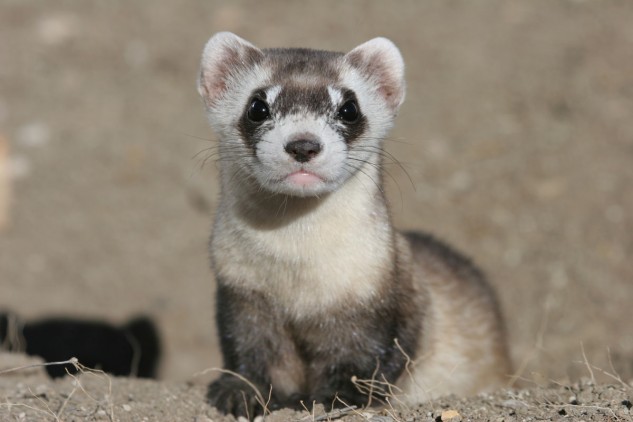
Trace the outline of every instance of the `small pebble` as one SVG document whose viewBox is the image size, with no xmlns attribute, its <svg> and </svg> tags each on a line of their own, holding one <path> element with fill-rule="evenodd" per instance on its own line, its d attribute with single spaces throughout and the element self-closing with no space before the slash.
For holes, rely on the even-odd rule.
<svg viewBox="0 0 633 422">
<path fill-rule="evenodd" d="M 446 421 L 454 419 L 461 418 L 461 416 L 457 411 L 453 410 L 447 410 L 442 412 L 440 417 L 442 421 Z"/>
</svg>

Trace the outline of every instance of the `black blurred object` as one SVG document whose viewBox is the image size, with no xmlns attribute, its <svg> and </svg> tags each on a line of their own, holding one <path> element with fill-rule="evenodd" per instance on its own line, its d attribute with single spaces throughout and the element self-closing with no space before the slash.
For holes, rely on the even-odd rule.
<svg viewBox="0 0 633 422">
<path fill-rule="evenodd" d="M 0 316 L 0 344 L 19 351 L 26 351 L 27 354 L 41 357 L 47 362 L 65 361 L 75 356 L 82 365 L 89 368 L 98 369 L 113 375 L 126 376 L 135 376 L 143 378 L 155 378 L 161 353 L 160 338 L 155 325 L 150 318 L 144 316 L 138 317 L 119 327 L 103 322 L 82 320 L 67 318 L 54 318 L 31 322 L 21 323 L 11 314 L 3 312 Z M 66 375 L 67 371 L 74 375 L 77 371 L 72 364 L 46 366 L 47 373 L 54 378 Z M 18 321 L 13 325 L 16 333 L 10 332 L 12 319 Z M 17 337 L 19 345 L 12 344 Z"/>
</svg>

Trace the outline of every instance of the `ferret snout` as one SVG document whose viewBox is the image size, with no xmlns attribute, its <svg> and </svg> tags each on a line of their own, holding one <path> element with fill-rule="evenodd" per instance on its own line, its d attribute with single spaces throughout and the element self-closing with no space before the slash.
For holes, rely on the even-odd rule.
<svg viewBox="0 0 633 422">
<path fill-rule="evenodd" d="M 311 139 L 299 139 L 287 143 L 285 146 L 285 151 L 298 162 L 305 163 L 309 161 L 319 154 L 322 148 L 321 144 L 319 141 Z"/>
</svg>

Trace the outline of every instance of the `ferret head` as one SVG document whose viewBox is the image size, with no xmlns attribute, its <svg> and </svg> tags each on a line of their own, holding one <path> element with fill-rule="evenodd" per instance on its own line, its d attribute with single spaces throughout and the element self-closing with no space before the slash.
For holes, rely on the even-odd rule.
<svg viewBox="0 0 633 422">
<path fill-rule="evenodd" d="M 222 170 L 231 173 L 227 177 L 254 182 L 259 190 L 295 196 L 315 196 L 334 191 L 352 177 L 376 174 L 380 164 L 382 138 L 386 135 L 404 98 L 404 64 L 398 48 L 386 38 L 375 38 L 355 48 L 346 54 L 305 49 L 260 49 L 231 33 L 223 32 L 211 37 L 204 49 L 197 88 L 205 103 L 211 125 L 220 136 L 220 158 Z"/>
</svg>

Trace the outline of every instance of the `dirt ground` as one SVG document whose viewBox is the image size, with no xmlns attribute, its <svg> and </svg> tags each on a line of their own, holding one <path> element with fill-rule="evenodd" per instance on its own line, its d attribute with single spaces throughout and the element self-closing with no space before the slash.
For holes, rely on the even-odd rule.
<svg viewBox="0 0 633 422">
<path fill-rule="evenodd" d="M 228 29 L 262 47 L 299 46 L 345 51 L 375 36 L 387 36 L 400 47 L 407 64 L 407 99 L 386 147 L 404 166 L 388 165 L 388 189 L 397 226 L 431 231 L 473 257 L 486 271 L 499 295 L 507 321 L 518 386 L 529 390 L 506 390 L 472 399 L 448 398 L 376 420 L 438 420 L 444 410 L 457 410 L 464 420 L 528 420 L 543 419 L 625 420 L 632 417 L 633 338 L 633 62 L 633 3 L 617 1 L 415 1 L 387 2 L 124 1 L 90 2 L 0 0 L 0 137 L 9 141 L 12 197 L 9 221 L 0 230 L 0 311 L 12 310 L 27 321 L 62 315 L 120 324 L 137 315 L 150 315 L 160 330 L 164 352 L 158 382 L 84 374 L 79 385 L 71 378 L 50 382 L 36 369 L 0 374 L 0 420 L 109 420 L 224 420 L 204 404 L 204 385 L 213 375 L 194 375 L 221 364 L 213 321 L 213 282 L 206 249 L 218 189 L 216 165 L 198 154 L 215 138 L 208 127 L 194 84 L 202 46 L 213 33 Z M 0 369 L 19 366 L 20 356 L 0 354 Z M 270 421 L 300 419 L 302 415 L 285 412 Z"/>
</svg>

